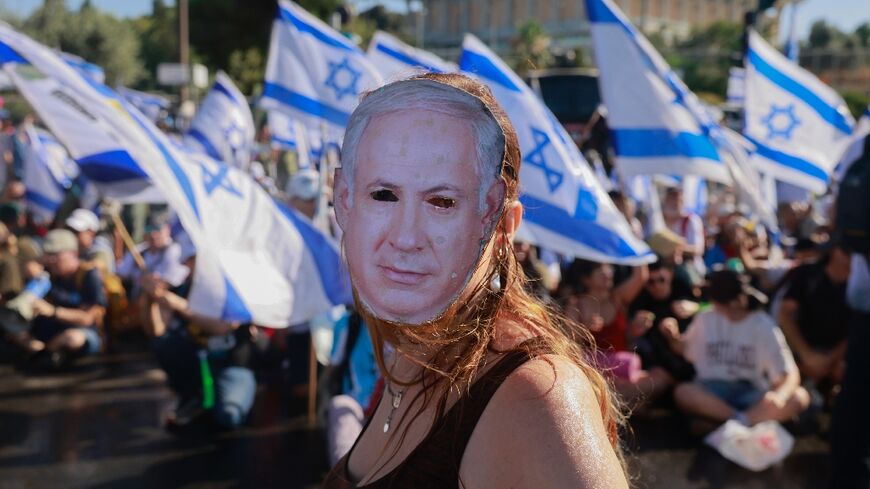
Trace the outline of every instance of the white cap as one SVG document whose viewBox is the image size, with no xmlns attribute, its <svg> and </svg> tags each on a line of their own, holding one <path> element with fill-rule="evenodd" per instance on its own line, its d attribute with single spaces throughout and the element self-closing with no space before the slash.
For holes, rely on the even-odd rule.
<svg viewBox="0 0 870 489">
<path fill-rule="evenodd" d="M 100 228 L 100 223 L 98 217 L 90 210 L 80 208 L 72 212 L 65 222 L 66 226 L 78 232 L 91 231 L 98 232 Z"/>
<path fill-rule="evenodd" d="M 310 169 L 303 169 L 294 174 L 288 183 L 286 189 L 287 196 L 298 198 L 302 200 L 313 200 L 319 195 L 319 183 L 320 175 L 316 170 Z"/>
</svg>

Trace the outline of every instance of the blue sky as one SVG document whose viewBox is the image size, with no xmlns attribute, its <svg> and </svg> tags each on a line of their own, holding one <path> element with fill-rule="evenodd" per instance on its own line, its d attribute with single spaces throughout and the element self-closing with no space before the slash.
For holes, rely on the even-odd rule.
<svg viewBox="0 0 870 489">
<path fill-rule="evenodd" d="M 862 22 L 870 22 L 870 2 L 866 0 L 803 0 L 798 11 L 798 36 L 803 39 L 808 34 L 810 25 L 817 19 L 822 18 L 844 30 L 851 31 Z M 149 13 L 151 8 L 152 0 L 92 0 L 93 4 L 99 8 L 123 17 L 133 17 Z M 18 15 L 26 15 L 41 4 L 43 0 L 0 0 L 2 7 Z M 405 10 L 405 0 L 356 0 L 352 2 L 360 9 L 365 9 L 377 4 L 383 4 L 394 10 Z M 72 8 L 78 8 L 83 0 L 67 0 L 68 5 Z M 166 0 L 166 4 L 175 4 L 174 0 Z"/>
</svg>

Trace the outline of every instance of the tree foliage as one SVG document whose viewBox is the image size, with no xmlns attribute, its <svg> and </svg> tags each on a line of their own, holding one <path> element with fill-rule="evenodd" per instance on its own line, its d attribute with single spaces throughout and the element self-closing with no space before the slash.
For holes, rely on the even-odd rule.
<svg viewBox="0 0 870 489">
<path fill-rule="evenodd" d="M 139 39 L 135 31 L 129 27 L 129 23 L 96 9 L 88 2 L 83 3 L 81 8 L 75 12 L 68 10 L 63 0 L 45 0 L 42 6 L 21 22 L 21 29 L 30 36 L 44 44 L 81 57 L 105 69 L 107 84 L 132 84 L 144 75 L 145 71 L 139 56 Z"/>
<path fill-rule="evenodd" d="M 515 67 L 515 71 L 522 76 L 528 71 L 534 69 L 541 69 L 549 67 L 553 63 L 553 58 L 550 49 L 551 40 L 541 24 L 534 20 L 530 20 L 518 28 L 516 37 L 513 43 L 515 58 L 518 60 Z"/>
</svg>

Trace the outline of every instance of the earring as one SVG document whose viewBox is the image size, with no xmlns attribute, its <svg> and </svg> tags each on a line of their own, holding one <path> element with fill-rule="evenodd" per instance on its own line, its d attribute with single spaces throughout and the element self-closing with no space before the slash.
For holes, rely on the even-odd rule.
<svg viewBox="0 0 870 489">
<path fill-rule="evenodd" d="M 492 278 L 489 285 L 490 285 L 490 289 L 494 292 L 499 292 L 501 289 L 501 279 L 499 274 L 495 273 Z"/>
</svg>

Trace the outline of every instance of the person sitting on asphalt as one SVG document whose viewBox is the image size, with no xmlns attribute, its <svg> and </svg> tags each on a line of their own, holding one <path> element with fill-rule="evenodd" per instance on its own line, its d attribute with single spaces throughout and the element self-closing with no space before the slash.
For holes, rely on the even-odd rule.
<svg viewBox="0 0 870 489">
<path fill-rule="evenodd" d="M 748 285 L 746 278 L 735 271 L 725 269 L 713 272 L 708 279 L 707 294 L 713 305 L 712 309 L 699 313 L 684 334 L 680 333 L 675 321 L 663 322 L 660 328 L 674 350 L 693 363 L 696 371 L 695 381 L 678 384 L 674 393 L 677 406 L 687 413 L 715 423 L 723 423 L 732 418 L 749 426 L 768 420 L 789 421 L 808 408 L 810 400 L 808 392 L 800 386 L 800 375 L 782 333 L 772 319 L 760 309 L 767 299 L 762 293 Z"/>
<path fill-rule="evenodd" d="M 660 369 L 667 373 L 659 377 L 667 380 L 667 384 L 671 385 L 676 381 L 690 381 L 694 374 L 692 366 L 683 358 L 672 351 L 667 340 L 660 331 L 661 324 L 666 321 L 675 321 L 681 333 L 685 331 L 698 311 L 699 304 L 692 287 L 687 281 L 679 280 L 671 264 L 660 259 L 649 265 L 649 277 L 642 291 L 629 307 L 632 327 L 639 331 L 646 332 L 635 341 L 635 349 L 642 361 L 642 365 L 645 370 Z"/>
<path fill-rule="evenodd" d="M 817 384 L 828 384 L 817 386 L 829 392 L 842 378 L 845 367 L 845 359 L 847 328 L 850 309 L 846 301 L 846 287 L 850 270 L 850 255 L 838 246 L 832 246 L 827 254 L 820 262 L 801 265 L 793 270 L 786 284 L 778 312 L 778 319 L 786 339 L 796 355 L 797 362 L 803 376 Z"/>
<path fill-rule="evenodd" d="M 159 363 L 167 374 L 169 386 L 179 397 L 177 407 L 167 420 L 167 429 L 183 429 L 209 411 L 219 428 L 232 429 L 239 427 L 246 419 L 253 405 L 256 388 L 256 379 L 250 366 L 254 352 L 252 343 L 258 332 L 254 326 L 208 318 L 194 313 L 189 308 L 187 297 L 190 292 L 196 259 L 194 246 L 188 241 L 183 248 L 181 258 L 190 271 L 186 280 L 177 287 L 173 287 L 154 273 L 143 276 L 142 284 L 145 300 L 143 324 L 152 341 Z M 211 386 L 204 379 L 211 378 Z"/>
<path fill-rule="evenodd" d="M 102 338 L 99 330 L 107 303 L 101 275 L 95 268 L 84 266 L 79 257 L 77 239 L 71 231 L 57 228 L 47 234 L 43 245 L 44 261 L 50 277 L 50 288 L 44 298 L 33 300 L 32 307 L 34 316 L 30 333 L 23 339 L 28 351 L 53 367 L 61 367 L 79 355 L 99 353 L 102 347 Z"/>
</svg>

